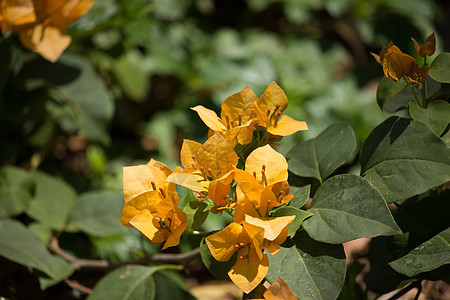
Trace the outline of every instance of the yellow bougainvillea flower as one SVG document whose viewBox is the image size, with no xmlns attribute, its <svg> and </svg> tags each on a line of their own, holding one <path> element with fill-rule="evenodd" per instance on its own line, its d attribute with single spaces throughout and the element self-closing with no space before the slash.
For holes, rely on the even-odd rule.
<svg viewBox="0 0 450 300">
<path fill-rule="evenodd" d="M 190 108 L 197 112 L 203 121 L 214 133 L 218 132 L 222 134 L 233 148 L 238 143 L 244 145 L 251 142 L 253 133 L 253 126 L 255 115 L 253 108 L 253 103 L 258 100 L 257 96 L 254 93 L 247 85 L 241 91 L 230 96 L 222 103 L 221 115 L 220 119 L 215 112 L 200 105 Z"/>
<path fill-rule="evenodd" d="M 239 182 L 236 188 L 236 195 L 237 195 L 235 212 L 233 218 L 234 222 L 239 223 L 243 221 L 245 215 L 249 215 L 253 217 L 263 218 L 268 217 L 271 209 L 282 205 L 292 199 L 293 195 L 289 195 L 285 197 L 277 197 L 271 188 L 271 186 L 267 187 L 264 187 L 256 183 L 244 182 Z"/>
<path fill-rule="evenodd" d="M 0 0 L 0 21 L 1 29 L 3 34 L 10 30 L 12 28 L 18 28 L 21 26 L 35 22 L 37 17 L 34 8 L 34 4 L 32 0 Z"/>
<path fill-rule="evenodd" d="M 247 293 L 254 289 L 264 278 L 267 273 L 269 265 L 267 255 L 262 253 L 262 248 L 272 253 L 276 253 L 279 249 L 279 245 L 287 238 L 288 225 L 296 216 L 288 216 L 265 220 L 245 216 L 245 220 L 242 224 L 232 223 L 226 227 L 220 232 L 207 237 L 205 241 L 213 257 L 219 261 L 228 261 L 237 250 L 238 254 L 236 263 L 230 270 L 228 274 L 231 280 L 242 290 Z"/>
<path fill-rule="evenodd" d="M 264 293 L 263 295 L 264 299 L 269 300 L 298 300 L 298 299 L 293 293 L 290 287 L 289 286 L 282 277 L 278 277 L 272 284 Z"/>
<path fill-rule="evenodd" d="M 121 215 L 121 221 L 123 225 L 130 227 L 134 227 L 140 231 L 150 240 L 155 243 L 160 243 L 164 241 L 163 250 L 169 247 L 178 245 L 182 234 L 187 227 L 187 215 L 178 208 L 178 204 L 168 198 L 163 198 L 159 191 L 147 191 L 128 201 L 124 205 Z"/>
<path fill-rule="evenodd" d="M 124 199 L 126 202 L 143 193 L 149 191 L 157 191 L 161 193 L 163 198 L 168 197 L 178 203 L 179 199 L 175 188 L 175 184 L 166 181 L 167 177 L 172 173 L 171 169 L 162 163 L 152 159 L 146 165 L 142 165 L 127 167 L 123 167 L 123 191 Z"/>
<path fill-rule="evenodd" d="M 418 55 L 422 56 L 420 57 L 430 56 L 434 54 L 436 49 L 436 38 L 434 33 L 431 34 L 431 35 L 427 37 L 424 43 L 425 44 L 420 45 L 414 38 L 411 38 L 414 44 L 415 49 Z"/>
<path fill-rule="evenodd" d="M 295 120 L 288 116 L 282 115 L 288 105 L 288 100 L 283 90 L 273 81 L 264 92 L 260 99 L 254 103 L 256 115 L 258 119 L 258 126 L 267 128 L 267 133 L 276 136 L 287 136 L 301 130 L 307 130 L 308 128 L 306 122 Z"/>
<path fill-rule="evenodd" d="M 264 278 L 267 273 L 269 265 L 267 255 L 262 253 L 264 229 L 244 222 L 242 225 L 233 222 L 218 233 L 208 236 L 205 240 L 208 247 L 213 257 L 219 261 L 228 261 L 237 250 L 238 254 L 236 264 L 230 270 L 228 274 L 231 280 L 242 290 L 247 293 L 254 289 Z"/>
<path fill-rule="evenodd" d="M 219 209 L 231 208 L 235 205 L 230 202 L 228 195 L 230 191 L 230 184 L 233 180 L 233 173 L 231 172 L 238 163 L 238 157 L 231 146 L 220 133 L 214 133 L 203 145 L 189 140 L 184 141 L 181 152 L 181 160 L 183 165 L 186 169 L 182 172 L 171 174 L 167 179 L 167 181 L 180 185 L 192 190 L 194 194 L 199 200 L 203 200 L 209 197 L 216 205 Z"/>
<path fill-rule="evenodd" d="M 400 49 L 391 43 L 387 46 L 382 48 L 379 56 L 372 53 L 377 62 L 381 64 L 383 68 L 383 71 L 386 77 L 389 77 L 396 81 L 400 80 L 404 74 L 410 81 L 414 81 L 417 78 L 418 66 L 413 57 L 406 54 L 402 53 Z"/>
<path fill-rule="evenodd" d="M 3 34 L 10 29 L 19 33 L 19 38 L 24 47 L 30 50 L 38 53 L 46 59 L 52 62 L 56 61 L 71 42 L 71 38 L 66 29 L 67 24 L 74 22 L 89 11 L 94 4 L 94 0 L 2 0 L 1 5 L 1 25 Z"/>
</svg>

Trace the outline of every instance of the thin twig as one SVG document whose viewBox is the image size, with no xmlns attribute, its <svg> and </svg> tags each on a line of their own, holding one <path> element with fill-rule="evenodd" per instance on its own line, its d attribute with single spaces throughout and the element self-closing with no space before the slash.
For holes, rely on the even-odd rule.
<svg viewBox="0 0 450 300">
<path fill-rule="evenodd" d="M 405 294 L 414 288 L 418 288 L 420 294 L 421 288 L 421 281 L 423 280 L 419 280 L 414 282 L 413 282 L 405 287 L 388 299 L 389 300 L 393 300 L 398 299 Z"/>
<path fill-rule="evenodd" d="M 89 288 L 80 284 L 77 282 L 67 279 L 65 279 L 64 282 L 69 286 L 72 288 L 80 291 L 87 294 L 91 294 L 92 293 L 92 289 Z"/>
<path fill-rule="evenodd" d="M 184 253 L 172 253 L 152 254 L 137 260 L 125 262 L 117 263 L 112 263 L 105 260 L 85 259 L 81 259 L 74 256 L 70 254 L 61 248 L 59 246 L 58 240 L 54 237 L 49 244 L 48 247 L 50 251 L 59 256 L 68 262 L 73 264 L 77 270 L 84 269 L 112 269 L 116 268 L 120 266 L 132 264 L 145 264 L 153 262 L 164 263 L 171 263 L 176 264 L 185 265 L 191 261 L 196 259 L 200 254 L 200 249 L 198 248 L 192 250 Z"/>
</svg>

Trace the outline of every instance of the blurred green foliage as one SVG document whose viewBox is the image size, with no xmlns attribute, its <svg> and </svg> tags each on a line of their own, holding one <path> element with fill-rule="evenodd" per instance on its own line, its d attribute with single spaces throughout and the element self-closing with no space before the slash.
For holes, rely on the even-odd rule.
<svg viewBox="0 0 450 300">
<path fill-rule="evenodd" d="M 442 46 L 450 40 L 440 38 L 440 28 L 448 28 L 447 3 L 443 1 L 423 0 L 353 0 L 247 0 L 218 1 L 208 0 L 97 0 L 92 10 L 69 28 L 73 41 L 68 50 L 55 65 L 24 49 L 13 34 L 8 33 L 0 38 L 0 213 L 2 244 L 9 243 L 13 248 L 0 254 L 10 260 L 37 269 L 42 288 L 55 284 L 73 270 L 64 265 L 46 250 L 45 245 L 51 238 L 57 237 L 62 247 L 74 255 L 119 262 L 142 257 L 146 254 L 160 251 L 135 230 L 123 227 L 120 223 L 122 167 L 146 162 L 152 157 L 163 162 L 172 168 L 179 164 L 178 153 L 183 137 L 205 141 L 207 132 L 201 121 L 189 107 L 200 104 L 215 110 L 225 98 L 248 85 L 260 96 L 270 82 L 275 81 L 282 87 L 289 99 L 288 116 L 308 122 L 309 130 L 285 139 L 279 151 L 285 154 L 297 142 L 315 137 L 332 123 L 339 122 L 349 124 L 355 131 L 359 148 L 374 127 L 387 117 L 378 107 L 375 98 L 375 90 L 382 73 L 379 66 L 369 55 L 394 39 L 400 47 L 413 49 L 409 36 L 421 40 L 434 30 Z M 30 264 L 16 255 L 15 249 L 22 247 L 37 249 Z M 13 298 L 21 294 L 10 289 L 15 283 L 11 279 L 0 285 L 2 295 Z M 211 213 L 203 226 L 208 230 L 222 227 Z M 177 276 L 167 271 L 154 277 L 157 283 L 168 277 L 175 282 L 181 282 Z M 58 295 L 61 291 L 47 289 L 44 293 L 37 289 L 39 295 Z M 185 294 L 185 287 L 180 283 L 173 293 Z M 181 244 L 183 250 L 192 249 L 189 239 Z M 153 292 L 168 299 L 167 290 Z M 15 234 L 19 238 L 10 240 L 7 231 Z M 86 285 L 94 286 L 95 280 Z M 37 288 L 31 284 L 30 291 Z"/>
</svg>

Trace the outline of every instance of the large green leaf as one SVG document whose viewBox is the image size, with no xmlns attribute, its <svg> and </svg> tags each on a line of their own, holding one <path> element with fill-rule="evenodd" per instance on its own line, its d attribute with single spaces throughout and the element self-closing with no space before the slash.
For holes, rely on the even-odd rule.
<svg viewBox="0 0 450 300">
<path fill-rule="evenodd" d="M 324 299 L 322 300 L 336 299 L 344 283 L 346 271 L 346 263 L 345 256 L 342 245 L 334 245 L 326 244 L 315 241 L 308 237 L 305 232 L 301 232 L 295 238 L 290 240 L 281 247 L 281 250 L 274 255 L 269 255 L 269 270 L 266 279 L 272 283 L 280 276 L 287 282 L 296 296 L 300 299 Z"/>
<path fill-rule="evenodd" d="M 304 142 L 297 145 L 292 148 L 287 155 L 289 166 L 289 171 L 299 176 L 316 178 L 322 182 L 340 166 L 348 160 L 354 152 L 356 148 L 356 139 L 353 130 L 350 126 L 342 124 L 332 124 L 315 138 Z"/>
<path fill-rule="evenodd" d="M 312 212 L 304 211 L 295 207 L 288 206 L 284 206 L 280 208 L 279 208 L 273 212 L 271 216 L 273 217 L 286 216 L 290 216 L 294 215 L 296 216 L 293 222 L 288 225 L 289 229 L 288 236 L 292 237 L 296 234 L 297 230 L 298 230 L 305 219 L 312 216 Z"/>
<path fill-rule="evenodd" d="M 300 209 L 302 207 L 306 204 L 309 198 L 311 187 L 311 185 L 302 186 L 300 187 L 291 185 L 290 188 L 290 193 L 294 195 L 293 200 L 292 198 L 289 202 L 289 206 L 292 206 Z"/>
<path fill-rule="evenodd" d="M 419 106 L 416 102 L 409 102 L 409 114 L 414 120 L 422 122 L 426 124 L 439 136 L 443 133 L 450 121 L 450 104 L 444 101 L 440 100 L 432 103 L 428 108 L 423 108 Z"/>
<path fill-rule="evenodd" d="M 450 180 L 450 150 L 440 138 L 424 123 L 397 117 L 391 117 L 374 129 L 365 142 L 361 154 L 361 173 L 371 184 L 377 188 L 388 203 L 404 200 L 410 197 L 426 191 Z"/>
<path fill-rule="evenodd" d="M 172 270 L 162 270 L 154 274 L 154 278 L 156 286 L 156 292 L 155 299 L 176 299 L 191 300 L 195 300 L 196 298 L 190 294 L 189 289 L 185 281 L 185 278 L 180 275 L 179 272 Z"/>
<path fill-rule="evenodd" d="M 448 228 L 432 238 L 414 249 L 406 255 L 394 261 L 389 264 L 392 268 L 398 272 L 406 275 L 410 277 L 416 276 L 417 274 L 433 270 L 445 264 L 450 264 L 450 228 Z"/>
<path fill-rule="evenodd" d="M 155 284 L 152 275 L 159 270 L 174 268 L 172 269 L 178 269 L 178 266 L 163 265 L 146 267 L 148 266 L 128 265 L 127 266 L 121 267 L 109 273 L 98 282 L 89 296 L 88 300 L 103 299 L 116 299 L 120 300 L 127 299 L 154 299 L 155 295 Z"/>
<path fill-rule="evenodd" d="M 236 263 L 237 251 L 228 262 L 220 262 L 215 259 L 211 254 L 209 249 L 203 238 L 200 244 L 200 252 L 202 260 L 205 266 L 217 279 L 221 280 L 225 280 L 228 276 L 228 272 L 231 268 Z"/>
<path fill-rule="evenodd" d="M 17 221 L 9 220 L 0 221 L 0 255 L 10 260 L 26 266 L 31 267 L 43 272 L 51 278 L 51 279 L 59 281 L 69 276 L 74 271 L 74 267 L 59 257 L 54 256 L 49 253 L 45 246 L 37 236 L 29 231 L 23 224 Z"/>
<path fill-rule="evenodd" d="M 445 83 L 450 83 L 450 53 L 446 52 L 442 52 L 435 58 L 430 66 L 429 74 L 431 78 L 432 78 L 437 81 Z"/>
<path fill-rule="evenodd" d="M 36 171 L 30 174 L 34 180 L 35 184 L 35 195 L 27 209 L 26 212 L 29 216 L 50 227 L 57 230 L 61 230 L 64 226 L 68 218 L 70 212 L 76 200 L 76 194 L 73 188 L 65 182 L 59 177 L 52 176 L 40 171 Z"/>
<path fill-rule="evenodd" d="M 67 67 L 71 67 L 77 69 L 79 74 L 75 79 L 66 83 L 60 85 L 61 90 L 72 103 L 77 107 L 76 111 L 80 122 L 80 128 L 82 133 L 88 140 L 97 141 L 105 144 L 110 142 L 109 136 L 107 132 L 107 127 L 114 114 L 114 104 L 111 97 L 103 85 L 90 62 L 84 58 L 78 56 L 65 54 L 58 61 Z"/>
<path fill-rule="evenodd" d="M 373 237 L 381 235 L 392 235 L 401 233 L 380 193 L 364 179 L 355 175 L 348 174 L 334 176 L 323 183 L 316 193 L 310 205 L 309 211 L 314 215 L 303 222 L 303 227 L 313 239 L 323 242 L 337 244 L 363 237 Z"/>
<path fill-rule="evenodd" d="M 29 204 L 31 197 L 30 189 L 32 186 L 32 180 L 31 180 L 28 172 L 20 168 L 12 166 L 5 166 L 0 169 L 0 217 L 16 216 L 22 213 Z"/>
<path fill-rule="evenodd" d="M 70 213 L 67 228 L 68 231 L 73 231 L 80 230 L 98 237 L 109 236 L 119 233 L 124 228 L 120 221 L 120 215 L 123 204 L 123 198 L 121 192 L 112 190 L 100 190 L 85 193 L 79 196 L 79 197 Z"/>
</svg>

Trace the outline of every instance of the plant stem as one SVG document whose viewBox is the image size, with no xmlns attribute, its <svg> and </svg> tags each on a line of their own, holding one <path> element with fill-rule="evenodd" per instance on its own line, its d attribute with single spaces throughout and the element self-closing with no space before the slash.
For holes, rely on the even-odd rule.
<svg viewBox="0 0 450 300">
<path fill-rule="evenodd" d="M 413 93 L 415 99 L 417 103 L 423 107 L 424 107 L 423 103 L 420 102 L 422 101 L 420 101 L 414 88 L 411 83 L 407 80 L 405 75 L 403 75 L 403 77 L 407 84 L 411 89 Z"/>
<path fill-rule="evenodd" d="M 388 299 L 389 300 L 399 299 L 402 296 L 408 292 L 412 289 L 414 288 L 418 288 L 419 291 L 421 291 L 421 281 L 423 280 L 419 280 L 414 282 L 413 282 L 405 287 Z"/>
</svg>

